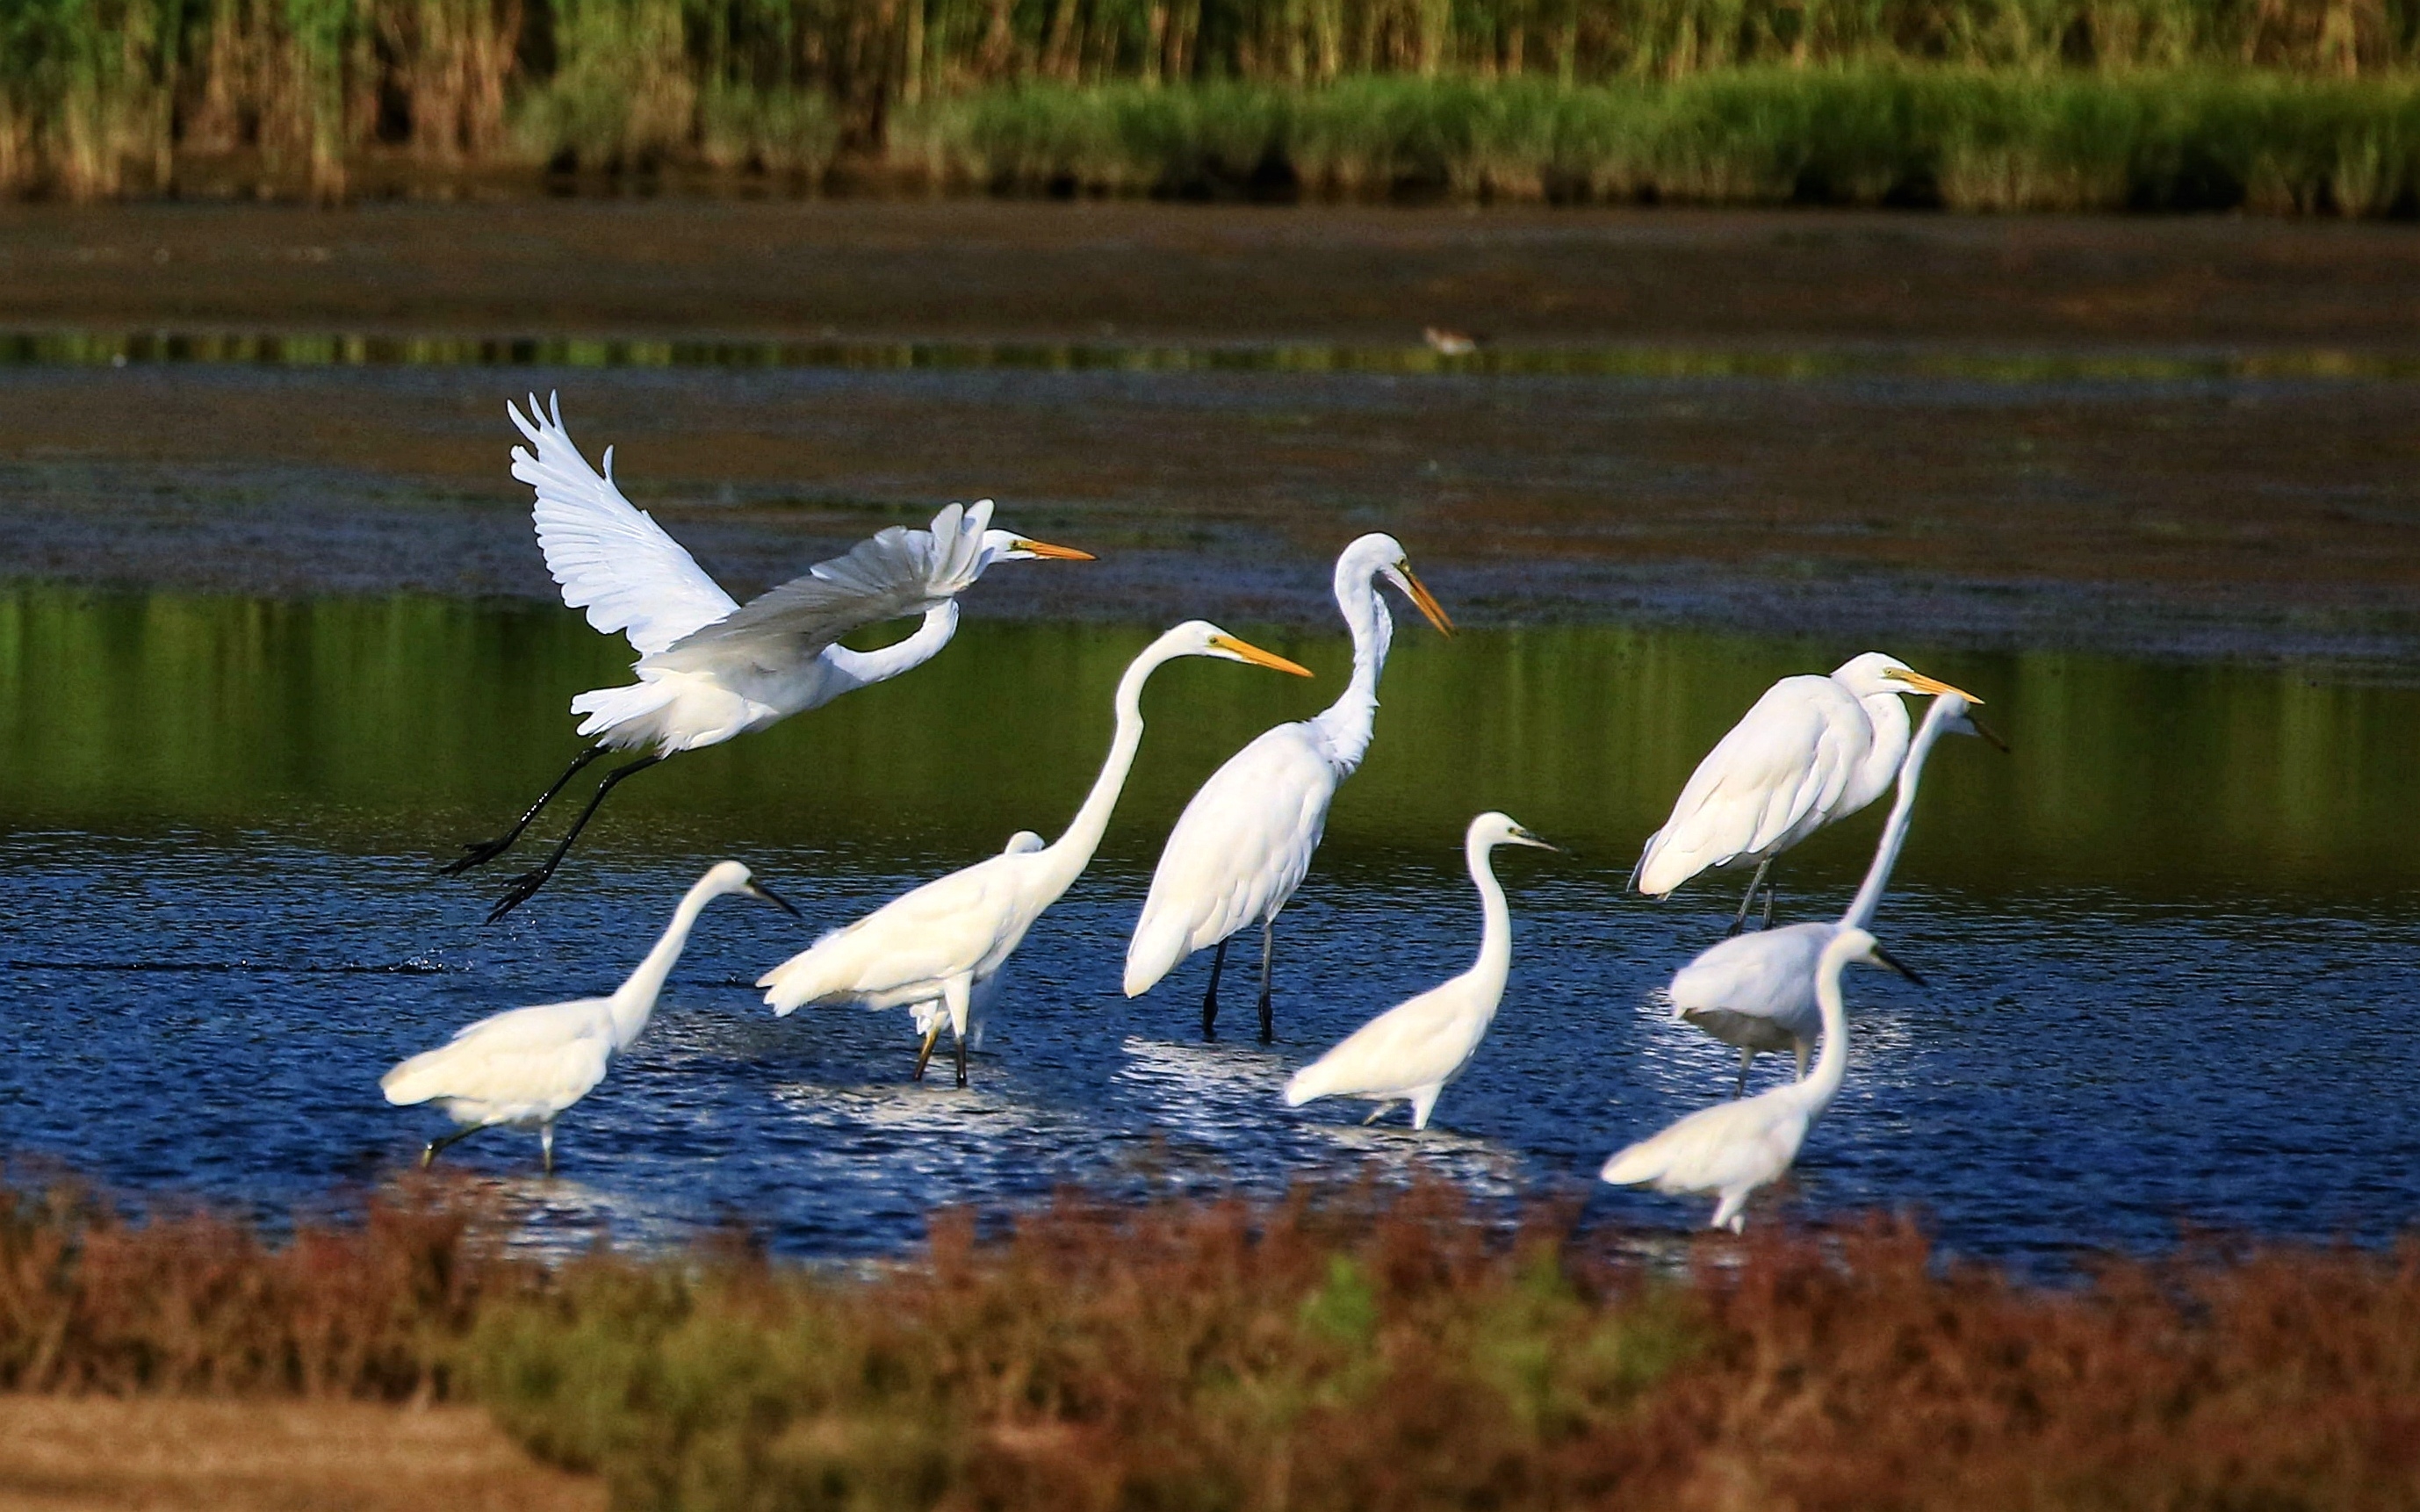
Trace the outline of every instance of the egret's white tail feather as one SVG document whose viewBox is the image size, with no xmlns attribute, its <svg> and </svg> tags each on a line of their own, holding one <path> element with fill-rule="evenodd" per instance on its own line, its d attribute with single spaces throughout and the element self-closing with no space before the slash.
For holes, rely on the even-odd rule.
<svg viewBox="0 0 2420 1512">
<path fill-rule="evenodd" d="M 1131 998 L 1150 990 L 1182 961 L 1188 952 L 1187 925 L 1173 910 L 1165 916 L 1146 918 L 1130 944 L 1125 962 L 1123 984 L 1125 995 Z"/>
<path fill-rule="evenodd" d="M 666 733 L 658 718 L 676 702 L 681 689 L 673 680 L 658 678 L 620 687 L 592 690 L 577 696 L 570 703 L 571 712 L 583 717 L 577 733 L 584 737 L 612 736 L 611 743 L 620 749 L 659 743 Z"/>
<path fill-rule="evenodd" d="M 786 1017 L 799 1007 L 839 993 L 846 985 L 830 967 L 836 964 L 824 948 L 848 931 L 840 928 L 824 933 L 806 950 L 767 972 L 754 985 L 768 990 L 765 1001 L 774 1009 L 777 1017 Z"/>
<path fill-rule="evenodd" d="M 380 1085 L 389 1103 L 400 1106 L 423 1103 L 444 1092 L 443 1079 L 445 1046 L 412 1057 L 399 1063 L 380 1078 Z"/>
<path fill-rule="evenodd" d="M 1653 1180 L 1663 1176 L 1666 1163 L 1663 1154 L 1654 1148 L 1656 1141 L 1650 1139 L 1624 1149 L 1609 1158 L 1601 1171 L 1601 1180 L 1613 1184 L 1631 1185 Z"/>
<path fill-rule="evenodd" d="M 1297 1071 L 1290 1077 L 1284 1089 L 1283 1098 L 1289 1107 L 1298 1107 L 1311 1101 L 1342 1090 L 1338 1079 L 1324 1059 Z"/>
</svg>

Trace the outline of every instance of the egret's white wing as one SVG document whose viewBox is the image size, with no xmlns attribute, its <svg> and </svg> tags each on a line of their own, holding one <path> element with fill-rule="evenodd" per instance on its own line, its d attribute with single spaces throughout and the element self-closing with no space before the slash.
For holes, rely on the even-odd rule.
<svg viewBox="0 0 2420 1512">
<path fill-rule="evenodd" d="M 842 557 L 815 564 L 808 572 L 764 594 L 735 611 L 687 635 L 652 664 L 675 669 L 708 665 L 759 647 L 778 651 L 780 663 L 814 655 L 858 627 L 923 611 L 961 593 L 980 577 L 985 562 L 981 544 L 993 510 L 990 500 L 965 508 L 952 503 L 936 516 L 929 531 L 890 526 Z"/>
<path fill-rule="evenodd" d="M 1814 973 L 1823 949 L 1838 931 L 1837 923 L 1810 922 L 1744 933 L 1719 941 L 1677 971 L 1668 991 L 1677 1013 L 1722 1009 L 1761 1017 L 1799 1017 L 1814 1004 Z"/>
<path fill-rule="evenodd" d="M 1723 1103 L 1699 1111 L 1608 1158 L 1600 1178 L 1613 1184 L 1652 1183 L 1666 1193 L 1714 1191 L 1739 1183 L 1770 1180 L 1793 1161 L 1807 1127 L 1803 1110 L 1766 1103 L 1769 1093 L 1759 1098 Z"/>
<path fill-rule="evenodd" d="M 1854 698 L 1826 676 L 1797 676 L 1777 681 L 1700 762 L 1639 870 L 1639 890 L 1659 896 L 1708 867 L 1767 851 L 1838 799 L 1870 741 L 1870 725 Z"/>
<path fill-rule="evenodd" d="M 1022 912 L 1016 868 L 1031 853 L 1010 852 L 926 883 L 838 931 L 765 974 L 756 984 L 768 989 L 766 1001 L 780 1010 L 840 995 L 870 995 L 970 972 L 988 955 Z"/>
<path fill-rule="evenodd" d="M 536 491 L 533 516 L 540 547 L 567 606 L 585 609 L 589 623 L 602 633 L 624 633 L 642 656 L 664 649 L 700 627 L 732 613 L 738 606 L 650 516 L 630 504 L 612 480 L 612 449 L 605 451 L 603 472 L 592 469 L 566 434 L 560 414 L 558 394 L 550 412 L 541 410 L 533 393 L 528 416 L 508 403 L 511 418 L 533 448 L 514 447 L 512 475 Z"/>
<path fill-rule="evenodd" d="M 1286 1100 L 1293 1105 L 1320 1095 L 1396 1094 L 1448 1079 L 1466 1061 L 1477 1045 L 1473 1031 L 1480 1020 L 1465 1002 L 1469 985 L 1461 978 L 1396 1006 L 1370 1021 L 1290 1079 Z"/>
<path fill-rule="evenodd" d="M 404 1104 L 442 1097 L 507 1100 L 553 1091 L 576 1083 L 575 1098 L 600 1076 L 611 1047 L 609 999 L 587 999 L 513 1010 L 472 1024 L 444 1045 L 408 1058 L 391 1070 L 380 1082 L 390 1102 Z"/>
</svg>

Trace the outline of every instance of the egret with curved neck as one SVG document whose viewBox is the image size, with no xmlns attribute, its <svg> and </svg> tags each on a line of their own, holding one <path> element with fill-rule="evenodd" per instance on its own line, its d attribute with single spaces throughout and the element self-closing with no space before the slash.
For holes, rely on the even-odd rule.
<svg viewBox="0 0 2420 1512">
<path fill-rule="evenodd" d="M 1312 718 L 1271 728 L 1229 759 L 1190 799 L 1165 845 L 1126 955 L 1123 988 L 1129 998 L 1146 992 L 1193 951 L 1217 948 L 1201 1013 L 1203 1038 L 1215 1038 L 1218 987 L 1228 938 L 1253 922 L 1262 926 L 1263 950 L 1258 1006 L 1262 1041 L 1273 1040 L 1272 980 L 1275 921 L 1305 878 L 1339 784 L 1361 764 L 1373 737 L 1379 683 L 1391 640 L 1392 617 L 1376 586 L 1381 579 L 1395 585 L 1443 634 L 1452 634 L 1451 623 L 1411 569 L 1402 545 L 1389 535 L 1374 532 L 1352 542 L 1337 559 L 1333 592 L 1354 640 L 1354 672 L 1333 705 Z"/>
<path fill-rule="evenodd" d="M 1822 1023 L 1823 1046 L 1812 1074 L 1748 1099 L 1723 1103 L 1694 1113 L 1658 1134 L 1611 1155 L 1601 1170 L 1601 1180 L 1619 1185 L 1649 1185 L 1666 1194 L 1714 1193 L 1719 1201 L 1708 1227 L 1743 1229 L 1745 1205 L 1755 1190 L 1777 1179 L 1792 1166 L 1809 1129 L 1834 1100 L 1844 1082 L 1849 1036 L 1839 978 L 1849 961 L 1893 964 L 1868 932 L 1851 927 L 1835 934 L 1818 957 L 1813 985 Z"/>
<path fill-rule="evenodd" d="M 645 1028 L 668 975 L 682 954 L 694 924 L 708 902 L 736 893 L 771 903 L 796 915 L 797 910 L 752 878 L 748 867 L 727 860 L 709 870 L 684 896 L 663 934 L 624 983 L 612 995 L 520 1008 L 480 1020 L 459 1031 L 447 1044 L 404 1060 L 380 1078 L 386 1100 L 396 1106 L 437 1102 L 459 1128 L 427 1144 L 420 1163 L 426 1167 L 445 1148 L 483 1129 L 504 1125 L 539 1130 L 544 1170 L 551 1171 L 554 1121 L 601 1082 L 613 1057 L 631 1045 Z"/>
<path fill-rule="evenodd" d="M 1838 920 L 1808 922 L 1729 937 L 1707 949 L 1675 974 L 1668 990 L 1675 1016 L 1740 1049 L 1738 1091 L 1742 1093 L 1756 1054 L 1793 1050 L 1802 1078 L 1822 1026 L 1814 992 L 1815 967 L 1824 947 L 1842 931 L 1869 927 L 1907 834 L 1925 764 L 1936 740 L 1945 733 L 1978 733 L 1962 694 L 1939 694 L 1909 745 L 1898 779 L 1898 794 L 1874 855 L 1854 899 Z"/>
<path fill-rule="evenodd" d="M 956 1035 L 958 1086 L 966 1085 L 966 1050 L 976 988 L 1000 971 L 1036 918 L 1078 880 L 1095 852 L 1132 765 L 1145 727 L 1140 702 L 1145 683 L 1159 667 L 1181 656 L 1212 656 L 1309 676 L 1309 671 L 1202 621 L 1190 621 L 1169 630 L 1132 660 L 1115 691 L 1115 734 L 1100 772 L 1075 817 L 1056 841 L 1033 849 L 1018 846 L 915 888 L 848 926 L 833 932 L 761 978 L 767 1002 L 783 1017 L 805 1003 L 855 1001 L 871 1008 L 930 1005 L 917 1014 L 926 1029 L 914 1073 L 920 1080 L 944 1022 Z"/>
<path fill-rule="evenodd" d="M 1377 1016 L 1288 1080 L 1283 1097 L 1290 1107 L 1329 1095 L 1374 1099 L 1378 1104 L 1366 1121 L 1373 1121 L 1397 1102 L 1410 1103 L 1414 1130 L 1424 1129 L 1440 1092 L 1466 1068 L 1492 1023 L 1507 983 L 1512 943 L 1507 897 L 1492 870 L 1491 852 L 1505 843 L 1556 849 L 1505 814 L 1492 810 L 1476 816 L 1466 829 L 1465 849 L 1467 870 L 1480 896 L 1482 914 L 1481 944 L 1472 969 Z"/>
</svg>

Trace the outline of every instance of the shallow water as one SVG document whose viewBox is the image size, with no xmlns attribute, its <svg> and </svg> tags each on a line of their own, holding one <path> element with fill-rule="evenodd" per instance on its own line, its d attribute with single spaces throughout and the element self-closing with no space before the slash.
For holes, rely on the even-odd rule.
<svg viewBox="0 0 2420 1512">
<path fill-rule="evenodd" d="M 562 705 L 622 663 L 574 614 L 415 598 L 281 602 L 25 589 L 0 594 L 0 851 L 12 1053 L 0 1062 L 0 1150 L 63 1162 L 121 1190 L 199 1194 L 272 1211 L 403 1166 L 442 1119 L 381 1103 L 378 1073 L 486 1011 L 611 989 L 707 861 L 737 855 L 807 910 L 808 925 L 736 899 L 708 912 L 648 1034 L 562 1126 L 558 1179 L 537 1180 L 535 1138 L 498 1130 L 455 1150 L 531 1205 L 539 1233 L 665 1239 L 738 1214 L 791 1254 L 878 1254 L 912 1242 L 938 1203 L 1013 1208 L 1063 1186 L 1275 1190 L 1300 1177 L 1439 1170 L 1489 1194 L 1588 1193 L 1591 1218 L 1678 1231 L 1704 1219 L 1704 1204 L 1595 1188 L 1589 1179 L 1607 1150 L 1728 1091 L 1731 1052 L 1660 1016 L 1651 992 L 1719 932 L 1737 893 L 1720 877 L 1658 905 L 1619 892 L 1630 860 L 1698 756 L 1774 675 L 1828 666 L 1858 647 L 1575 626 L 1438 637 L 1404 626 L 1370 763 L 1345 789 L 1311 881 L 1280 927 L 1279 1045 L 1259 1047 L 1232 972 L 1224 1041 L 1199 1042 L 1200 958 L 1139 1003 L 1118 995 L 1118 962 L 1160 837 L 1199 778 L 1256 731 L 1332 698 L 1348 656 L 1342 639 L 1231 625 L 1318 670 L 1315 685 L 1219 662 L 1177 662 L 1154 681 L 1143 753 L 1100 859 L 1028 940 L 968 1091 L 906 1081 L 914 1042 L 902 1015 L 813 1010 L 776 1023 L 743 984 L 831 923 L 1071 812 L 1107 743 L 1109 687 L 1151 628 L 970 622 L 948 654 L 913 675 L 632 782 L 551 889 L 498 929 L 478 922 L 502 876 L 439 879 L 431 862 L 526 802 L 576 747 Z M 2016 754 L 1955 740 L 1937 754 L 1881 932 L 1931 986 L 1857 972 L 1850 1083 L 1767 1214 L 1917 1209 L 1957 1251 L 2028 1261 L 2089 1245 L 2156 1248 L 2185 1224 L 2308 1237 L 2391 1235 L 2420 1196 L 2420 1131 L 2397 1028 L 2419 992 L 2410 733 L 2420 693 L 2219 666 L 1946 652 L 1913 644 L 1889 649 L 1985 697 Z M 1574 854 L 1500 853 L 1517 931 L 1514 982 L 1493 1035 L 1423 1136 L 1344 1103 L 1282 1108 L 1283 1075 L 1370 1014 L 1467 964 L 1477 913 L 1456 853 L 1462 824 L 1481 807 L 1503 807 Z M 1877 825 L 1872 813 L 1793 853 L 1780 872 L 1785 917 L 1815 917 L 1846 900 Z"/>
</svg>

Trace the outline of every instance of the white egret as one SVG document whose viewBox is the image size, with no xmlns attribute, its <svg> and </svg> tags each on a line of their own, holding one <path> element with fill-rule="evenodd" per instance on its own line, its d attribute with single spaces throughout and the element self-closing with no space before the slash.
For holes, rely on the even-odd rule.
<svg viewBox="0 0 2420 1512">
<path fill-rule="evenodd" d="M 714 898 L 736 893 L 755 897 L 796 914 L 797 909 L 752 879 L 748 867 L 727 860 L 713 867 L 688 890 L 660 939 L 613 995 L 516 1009 L 480 1020 L 462 1029 L 445 1045 L 401 1061 L 380 1080 L 387 1101 L 397 1106 L 437 1102 L 459 1127 L 426 1146 L 421 1164 L 427 1166 L 444 1148 L 483 1129 L 504 1125 L 539 1130 L 544 1169 L 551 1171 L 554 1120 L 601 1082 L 614 1055 L 628 1048 L 645 1028 L 667 975 L 679 959 L 699 914 Z"/>
<path fill-rule="evenodd" d="M 1273 727 L 1231 757 L 1190 799 L 1166 842 L 1126 955 L 1123 990 L 1129 998 L 1146 992 L 1192 951 L 1217 947 L 1201 1018 L 1204 1039 L 1213 1038 L 1227 939 L 1248 925 L 1258 922 L 1264 934 L 1259 1005 L 1261 1040 L 1273 1040 L 1271 988 L 1275 920 L 1304 880 L 1339 784 L 1360 765 L 1373 737 L 1378 684 L 1391 640 L 1392 618 L 1375 585 L 1380 577 L 1395 584 L 1442 633 L 1452 634 L 1450 621 L 1411 570 L 1404 548 L 1389 535 L 1373 532 L 1350 543 L 1336 562 L 1332 589 L 1354 640 L 1354 677 L 1333 706 L 1311 719 Z"/>
<path fill-rule="evenodd" d="M 1758 866 L 1731 928 L 1739 930 L 1774 858 L 1826 825 L 1864 810 L 1888 787 L 1907 749 L 1911 725 L 1900 693 L 1934 694 L 1961 691 L 1879 652 L 1854 657 L 1827 676 L 1795 675 L 1776 682 L 1696 767 L 1664 826 L 1647 841 L 1632 880 L 1641 894 L 1661 898 L 1705 869 L 1753 859 Z"/>
<path fill-rule="evenodd" d="M 1289 1078 L 1283 1096 L 1289 1107 L 1328 1095 L 1375 1099 L 1379 1104 L 1365 1121 L 1374 1121 L 1397 1102 L 1409 1101 L 1414 1130 L 1423 1130 L 1440 1092 L 1466 1068 L 1491 1025 L 1507 983 L 1512 934 L 1505 894 L 1492 869 L 1490 854 L 1497 845 L 1509 843 L 1557 849 L 1503 813 L 1490 810 L 1475 817 L 1467 827 L 1465 847 L 1467 869 L 1480 896 L 1482 913 L 1481 941 L 1477 962 L 1469 971 L 1382 1013 Z"/>
<path fill-rule="evenodd" d="M 1720 1199 L 1708 1227 L 1744 1228 L 1744 1206 L 1754 1190 L 1777 1179 L 1792 1166 L 1809 1128 L 1836 1097 L 1845 1074 L 1847 1026 L 1840 989 L 1840 972 L 1850 960 L 1891 964 L 1871 934 L 1859 928 L 1837 933 L 1819 955 L 1814 980 L 1823 1025 L 1823 1045 L 1812 1075 L 1746 1099 L 1722 1103 L 1689 1115 L 1658 1134 L 1613 1154 L 1601 1170 L 1602 1180 L 1619 1185 L 1652 1184 L 1659 1193 L 1717 1193 Z"/>
<path fill-rule="evenodd" d="M 590 467 L 564 429 L 558 399 L 543 412 L 532 395 L 529 417 L 508 404 L 511 418 L 534 449 L 514 447 L 512 475 L 535 490 L 533 516 L 539 543 L 566 601 L 601 633 L 624 633 L 638 655 L 635 684 L 581 693 L 570 704 L 591 744 L 502 837 L 471 844 L 442 871 L 457 875 L 504 854 L 582 768 L 611 750 L 652 750 L 609 773 L 569 829 L 540 867 L 517 878 L 488 917 L 493 923 L 544 887 L 611 789 L 623 779 L 678 752 L 717 745 L 910 670 L 936 656 L 954 635 L 959 614 L 955 598 L 998 561 L 1041 558 L 1092 560 L 1089 554 L 989 528 L 991 501 L 942 509 L 927 532 L 895 526 L 740 606 L 648 515 L 630 504 L 613 481 L 611 447 L 601 472 Z M 842 636 L 872 624 L 921 613 L 924 623 L 915 633 L 888 647 L 862 653 L 839 644 Z"/>
<path fill-rule="evenodd" d="M 1668 994 L 1677 1017 L 1740 1049 L 1739 1090 L 1743 1091 L 1754 1056 L 1761 1052 L 1794 1050 L 1801 1078 L 1822 1026 L 1814 986 L 1816 965 L 1825 946 L 1843 930 L 1869 928 L 1907 832 L 1924 764 L 1933 744 L 1943 733 L 1981 733 L 1968 717 L 1969 701 L 1954 691 L 1940 694 L 1913 737 L 1898 777 L 1898 795 L 1861 887 L 1838 921 L 1813 921 L 1729 937 L 1709 948 L 1673 976 Z"/>
<path fill-rule="evenodd" d="M 965 1060 L 975 989 L 1001 969 L 1036 918 L 1078 880 L 1094 855 L 1130 770 L 1144 730 L 1140 700 L 1146 681 L 1163 664 L 1185 656 L 1213 656 L 1309 676 L 1309 671 L 1201 621 L 1188 621 L 1167 631 L 1131 661 L 1115 690 L 1115 735 L 1100 772 L 1081 807 L 1056 842 L 1029 851 L 1017 847 L 915 888 L 848 926 L 831 933 L 759 980 L 768 1002 L 783 1017 L 804 1003 L 855 1001 L 871 1008 L 939 1004 L 917 1015 L 925 1034 L 914 1073 L 919 1080 L 945 1022 L 956 1034 L 958 1086 L 966 1085 Z"/>
</svg>

